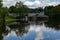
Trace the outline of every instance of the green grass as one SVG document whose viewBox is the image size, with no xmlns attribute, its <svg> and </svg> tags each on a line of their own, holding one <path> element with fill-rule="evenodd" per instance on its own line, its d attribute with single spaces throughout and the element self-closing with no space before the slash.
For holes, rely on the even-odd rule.
<svg viewBox="0 0 60 40">
<path fill-rule="evenodd" d="M 12 16 L 6 15 L 5 18 L 5 24 L 8 24 L 12 22 L 18 20 L 16 18 Z"/>
<path fill-rule="evenodd" d="M 7 16 L 9 15 L 5 16 L 5 21 L 7 22 L 8 21 L 12 21 L 16 20 L 16 18 L 11 16 Z"/>
</svg>

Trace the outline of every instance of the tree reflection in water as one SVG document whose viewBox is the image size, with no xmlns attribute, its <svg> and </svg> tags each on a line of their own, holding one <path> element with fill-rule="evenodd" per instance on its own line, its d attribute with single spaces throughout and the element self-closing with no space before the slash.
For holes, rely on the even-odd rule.
<svg viewBox="0 0 60 40">
<path fill-rule="evenodd" d="M 56 20 L 50 20 L 47 22 L 45 22 L 46 27 L 54 28 L 56 30 L 60 30 L 60 21 Z"/>
<path fill-rule="evenodd" d="M 8 26 L 7 24 L 5 28 L 5 25 L 0 25 L 0 40 L 2 40 L 4 36 L 6 36 L 10 33 L 12 32 L 10 31 L 14 31 L 16 34 L 16 35 L 21 37 L 26 35 L 30 27 L 28 26 L 29 24 L 23 21 L 19 22 L 20 21 L 15 21 L 17 22 L 9 23 Z M 45 22 L 46 27 L 45 25 L 45 27 L 53 28 L 57 30 L 60 30 L 60 22 L 58 21 L 50 20 L 47 22 Z M 42 21 L 38 22 L 40 21 L 36 22 L 36 25 L 40 25 L 41 27 L 42 23 L 41 22 L 45 23 Z M 33 24 L 32 23 L 32 25 L 33 25 Z M 2 27 L 1 28 L 1 26 L 2 26 Z"/>
<path fill-rule="evenodd" d="M 22 36 L 28 32 L 29 31 L 25 30 L 25 28 L 28 24 L 24 22 L 13 22 L 12 24 L 8 24 L 6 28 L 6 33 L 5 31 L 4 35 L 8 35 L 9 32 L 14 31 L 15 31 L 16 35 L 18 36 Z"/>
<path fill-rule="evenodd" d="M 2 40 L 3 36 L 2 38 L 2 32 L 3 34 L 2 29 L 0 26 L 0 40 Z"/>
<path fill-rule="evenodd" d="M 3 38 L 2 33 L 5 33 L 5 23 L 4 19 L 0 19 L 0 40 L 4 39 Z"/>
</svg>

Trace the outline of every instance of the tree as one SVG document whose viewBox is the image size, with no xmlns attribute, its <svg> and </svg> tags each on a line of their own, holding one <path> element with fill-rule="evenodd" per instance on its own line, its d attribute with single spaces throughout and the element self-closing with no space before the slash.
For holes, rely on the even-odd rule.
<svg viewBox="0 0 60 40">
<path fill-rule="evenodd" d="M 38 13 L 43 12 L 43 9 L 40 7 L 38 8 L 33 9 L 36 11 L 33 12 Z"/>
<path fill-rule="evenodd" d="M 0 0 L 0 30 L 2 30 L 3 22 L 3 21 L 2 18 L 3 20 L 2 15 L 2 11 L 3 13 L 2 6 L 2 0 Z M 2 40 L 2 31 L 0 31 L 0 40 Z"/>
<path fill-rule="evenodd" d="M 15 6 L 11 6 L 9 9 L 9 12 L 12 13 L 16 13 L 17 11 Z"/>
<path fill-rule="evenodd" d="M 0 0 L 0 9 L 2 6 L 2 0 Z"/>
<path fill-rule="evenodd" d="M 49 6 L 45 7 L 44 11 L 46 15 L 53 15 L 60 14 L 60 5 L 56 5 L 58 6 Z"/>
<path fill-rule="evenodd" d="M 60 14 L 60 5 L 58 5 L 53 8 L 53 12 L 56 14 Z"/>
<path fill-rule="evenodd" d="M 3 9 L 2 4 L 2 0 L 0 0 L 0 27 L 3 28 L 5 27 L 5 16 L 8 12 L 8 9 L 4 7 Z"/>
<path fill-rule="evenodd" d="M 21 2 L 16 2 L 16 6 L 15 4 L 16 8 L 22 7 L 23 3 L 20 1 Z"/>
<path fill-rule="evenodd" d="M 2 0 L 0 0 L 0 17 L 1 19 L 2 9 Z"/>
<path fill-rule="evenodd" d="M 60 20 L 60 5 L 56 5 L 58 6 L 49 6 L 45 7 L 44 11 L 46 16 L 47 15 L 48 15 L 50 20 L 51 19 L 58 21 Z"/>
<path fill-rule="evenodd" d="M 9 13 L 13 13 L 20 14 L 20 16 L 24 16 L 23 15 L 25 16 L 25 14 L 30 13 L 38 13 L 43 12 L 43 9 L 41 7 L 34 9 L 29 8 L 20 1 L 21 2 L 16 2 L 16 5 L 15 6 L 11 6 L 9 9 Z"/>
</svg>

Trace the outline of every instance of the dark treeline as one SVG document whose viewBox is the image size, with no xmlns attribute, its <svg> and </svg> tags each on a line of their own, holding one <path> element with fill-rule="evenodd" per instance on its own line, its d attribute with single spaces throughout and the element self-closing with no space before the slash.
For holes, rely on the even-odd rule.
<svg viewBox="0 0 60 40">
<path fill-rule="evenodd" d="M 0 3 L 0 19 L 1 25 L 0 26 L 3 25 L 6 20 L 12 19 L 12 17 L 10 17 L 9 13 L 13 14 L 14 15 L 18 14 L 16 15 L 20 14 L 18 15 L 23 16 L 28 13 L 39 13 L 43 11 L 43 7 L 42 9 L 41 7 L 32 9 L 33 8 L 29 8 L 21 2 L 16 2 L 16 3 L 13 7 L 13 5 L 8 8 L 9 7 L 3 7 L 3 3 L 1 2 L 4 0 L 1 0 Z M 3 23 L 3 24 L 2 25 L 2 23 Z M 5 25 L 4 24 L 4 26 L 5 26 Z"/>
<path fill-rule="evenodd" d="M 20 16 L 25 14 L 26 13 L 39 13 L 43 11 L 43 8 L 39 7 L 40 8 L 34 8 L 36 9 L 29 8 L 21 2 L 15 2 L 17 3 L 13 6 L 8 7 L 10 8 L 4 7 L 3 8 L 3 4 L 2 1 L 4 0 L 0 0 L 0 21 L 1 25 L 0 26 L 4 24 L 5 27 L 4 21 L 5 22 L 7 20 L 9 20 L 4 17 L 8 17 L 10 18 L 8 14 L 10 13 L 15 14 L 20 14 Z M 8 16 L 6 16 L 6 15 L 7 15 Z"/>
<path fill-rule="evenodd" d="M 52 19 L 56 20 L 56 21 L 60 20 L 60 5 L 56 5 L 58 6 L 49 6 L 45 7 L 44 11 L 45 13 L 45 15 L 47 15 Z"/>
<path fill-rule="evenodd" d="M 43 11 L 43 9 L 41 7 L 33 9 L 32 8 L 28 8 L 25 4 L 24 6 L 22 2 L 18 2 L 14 5 L 16 6 L 10 6 L 9 9 L 9 13 L 23 13 L 21 14 L 26 13 L 39 13 Z"/>
<path fill-rule="evenodd" d="M 53 15 L 60 14 L 60 5 L 56 5 L 58 6 L 46 6 L 44 10 L 46 15 Z"/>
<path fill-rule="evenodd" d="M 29 8 L 21 2 L 16 2 L 16 3 L 13 7 L 13 5 L 8 8 L 6 7 L 2 7 L 3 5 L 1 0 L 0 6 L 0 10 L 1 14 L 0 12 L 1 17 L 0 18 L 1 18 L 5 16 L 9 14 L 7 13 L 17 14 L 24 15 L 26 13 L 38 13 L 43 12 L 43 8 L 39 7 L 40 8 L 36 8 L 32 9 L 34 8 Z M 2 17 L 2 15 L 3 15 L 3 16 Z"/>
</svg>

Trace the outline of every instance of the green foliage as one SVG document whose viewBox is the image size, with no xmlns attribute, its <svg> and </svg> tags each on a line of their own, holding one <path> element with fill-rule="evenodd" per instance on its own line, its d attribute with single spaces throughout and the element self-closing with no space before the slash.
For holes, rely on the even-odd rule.
<svg viewBox="0 0 60 40">
<path fill-rule="evenodd" d="M 16 13 L 16 7 L 12 6 L 9 8 L 9 12 L 12 13 Z"/>
<path fill-rule="evenodd" d="M 44 11 L 46 15 L 53 15 L 60 14 L 60 5 L 56 5 L 58 6 L 49 6 L 45 7 Z"/>
<path fill-rule="evenodd" d="M 39 8 L 34 9 L 34 13 L 39 13 L 43 11 L 43 9 L 39 7 Z"/>
<path fill-rule="evenodd" d="M 7 8 L 2 7 L 2 0 L 0 0 L 0 27 L 4 27 L 5 25 L 5 16 L 8 12 L 8 8 L 6 7 Z"/>
<path fill-rule="evenodd" d="M 60 5 L 56 5 L 58 6 L 49 6 L 45 7 L 44 11 L 46 16 L 47 15 L 48 15 L 50 20 L 53 20 L 60 21 Z"/>
<path fill-rule="evenodd" d="M 22 2 L 17 2 L 15 6 L 11 6 L 9 9 L 9 13 L 16 13 L 17 15 L 17 13 L 21 15 L 19 16 L 29 13 L 39 13 L 43 11 L 43 9 L 39 7 L 39 8 L 34 9 L 28 8 L 25 4 L 24 6 Z"/>
<path fill-rule="evenodd" d="M 54 13 L 56 14 L 60 14 L 60 5 L 56 6 L 55 6 L 53 10 Z"/>
<path fill-rule="evenodd" d="M 0 0 L 0 9 L 2 6 L 2 0 Z"/>
<path fill-rule="evenodd" d="M 44 11 L 46 15 L 51 16 L 49 15 L 53 15 L 53 6 L 49 6 L 45 7 Z"/>
</svg>

